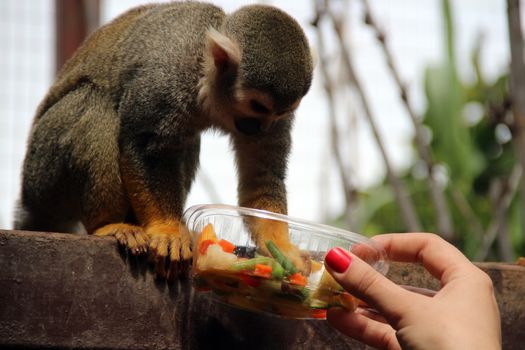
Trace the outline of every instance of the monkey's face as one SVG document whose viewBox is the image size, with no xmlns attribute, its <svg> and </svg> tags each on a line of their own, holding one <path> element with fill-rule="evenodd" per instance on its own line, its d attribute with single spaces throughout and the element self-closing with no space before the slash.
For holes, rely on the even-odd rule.
<svg viewBox="0 0 525 350">
<path fill-rule="evenodd" d="M 300 103 L 300 98 L 290 104 L 283 106 L 279 106 L 275 103 L 270 95 L 256 90 L 242 90 L 236 93 L 234 107 L 232 112 L 233 124 L 235 131 L 246 136 L 252 136 L 262 134 L 268 132 L 276 121 L 290 116 Z"/>
<path fill-rule="evenodd" d="M 263 134 L 269 131 L 276 122 L 283 118 L 291 117 L 301 100 L 310 88 L 313 70 L 313 62 L 311 52 L 305 35 L 298 23 L 284 12 L 272 7 L 255 5 L 243 7 L 227 17 L 219 31 L 211 27 L 206 33 L 206 42 L 203 60 L 203 74 L 199 82 L 199 100 L 212 125 L 227 132 L 248 136 Z"/>
</svg>

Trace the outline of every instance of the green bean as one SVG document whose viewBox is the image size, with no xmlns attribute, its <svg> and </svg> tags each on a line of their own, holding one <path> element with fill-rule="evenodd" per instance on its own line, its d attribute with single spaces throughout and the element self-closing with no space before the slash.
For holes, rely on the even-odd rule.
<svg viewBox="0 0 525 350">
<path fill-rule="evenodd" d="M 256 264 L 272 265 L 273 261 L 275 260 L 269 257 L 257 257 L 248 260 L 242 261 L 235 263 L 231 266 L 231 269 L 236 271 L 247 270 L 254 270 Z M 273 266 L 272 269 L 273 271 Z"/>
<path fill-rule="evenodd" d="M 281 280 L 284 276 L 284 270 L 283 266 L 276 261 L 277 260 L 272 259 L 272 278 Z"/>
<path fill-rule="evenodd" d="M 284 255 L 277 247 L 273 241 L 269 240 L 265 242 L 268 249 L 271 254 L 279 264 L 281 264 L 287 274 L 290 275 L 296 273 L 296 268 L 292 262 L 284 256 Z"/>
</svg>

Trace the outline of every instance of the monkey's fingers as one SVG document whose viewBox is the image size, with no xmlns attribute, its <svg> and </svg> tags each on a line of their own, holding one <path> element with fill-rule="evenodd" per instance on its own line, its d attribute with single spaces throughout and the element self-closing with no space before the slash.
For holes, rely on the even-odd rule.
<svg viewBox="0 0 525 350">
<path fill-rule="evenodd" d="M 169 283 L 175 281 L 179 274 L 178 263 L 180 260 L 180 238 L 175 236 L 171 236 L 169 246 L 170 252 L 170 259 L 169 268 L 167 274 L 167 279 Z"/>
<path fill-rule="evenodd" d="M 147 245 L 148 238 L 147 234 L 142 230 L 140 231 L 135 231 L 134 233 L 134 237 L 137 243 L 136 251 L 140 254 L 146 253 L 148 249 L 148 243 Z"/>
<path fill-rule="evenodd" d="M 147 250 L 147 236 L 142 227 L 128 224 L 120 223 L 115 224 L 109 224 L 102 227 L 96 230 L 94 234 L 98 236 L 114 236 L 120 244 L 128 248 L 131 253 L 135 255 L 144 254 Z"/>
<path fill-rule="evenodd" d="M 273 220 L 263 220 L 257 219 L 252 222 L 251 223 L 253 231 L 257 238 L 258 244 L 264 254 L 270 254 L 266 246 L 266 242 L 272 241 L 287 258 L 293 263 L 297 270 L 305 275 L 309 275 L 309 266 L 305 261 L 301 254 L 300 250 L 296 246 L 290 242 L 288 227 L 288 225 L 284 222 Z"/>
<path fill-rule="evenodd" d="M 182 278 L 187 276 L 190 266 L 189 262 L 191 258 L 191 240 L 188 234 L 181 232 L 179 237 L 174 235 L 170 237 L 170 264 L 167 277 L 168 281 L 172 282 L 178 277 Z"/>
<path fill-rule="evenodd" d="M 148 243 L 150 252 L 151 259 L 155 265 L 155 270 L 158 278 L 162 279 L 166 278 L 169 282 L 173 282 L 176 278 L 185 276 L 188 272 L 189 262 L 192 256 L 191 251 L 191 237 L 187 230 L 180 230 L 179 225 L 174 225 L 170 222 L 165 223 L 158 223 L 147 228 L 146 231 L 149 237 Z"/>
<path fill-rule="evenodd" d="M 157 255 L 153 257 L 154 266 L 156 278 L 162 280 L 166 279 L 168 272 L 168 265 L 166 260 L 166 256 L 158 255 Z"/>
<path fill-rule="evenodd" d="M 306 263 L 305 259 L 300 252 L 298 248 L 290 243 L 288 243 L 282 249 L 283 254 L 290 260 L 299 272 L 306 276 L 310 274 L 310 265 Z"/>
<path fill-rule="evenodd" d="M 143 254 L 147 252 L 147 248 L 146 237 L 145 233 L 141 230 L 135 230 L 137 231 L 123 232 L 116 232 L 115 236 L 119 242 L 121 244 L 125 246 L 129 249 L 132 254 L 137 255 Z"/>
<path fill-rule="evenodd" d="M 149 259 L 153 264 L 155 269 L 155 273 L 158 278 L 162 279 L 166 278 L 167 272 L 166 259 L 168 255 L 168 239 L 166 234 L 149 234 L 149 249 L 150 253 L 149 255 Z"/>
<path fill-rule="evenodd" d="M 150 236 L 149 245 L 149 247 L 154 255 L 158 256 L 167 257 L 168 255 L 169 250 L 168 241 L 168 235 L 164 234 L 155 234 L 157 235 Z"/>
<path fill-rule="evenodd" d="M 170 257 L 170 261 L 179 261 L 180 259 L 180 237 L 172 236 L 171 236 L 169 241 Z"/>
<path fill-rule="evenodd" d="M 184 261 L 190 261 L 192 257 L 192 240 L 190 234 L 187 232 L 181 232 L 180 243 L 181 260 Z"/>
</svg>

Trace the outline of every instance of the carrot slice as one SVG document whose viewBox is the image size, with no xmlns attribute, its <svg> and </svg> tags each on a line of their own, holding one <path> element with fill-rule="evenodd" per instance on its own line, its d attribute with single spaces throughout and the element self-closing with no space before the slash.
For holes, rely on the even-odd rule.
<svg viewBox="0 0 525 350">
<path fill-rule="evenodd" d="M 293 274 L 288 277 L 291 284 L 302 286 L 305 286 L 307 282 L 307 278 L 299 273 L 294 273 L 296 274 Z"/>
<path fill-rule="evenodd" d="M 233 253 L 233 252 L 236 247 L 235 245 L 228 241 L 223 239 L 221 239 L 218 243 L 222 248 L 223 251 L 229 253 Z"/>
<path fill-rule="evenodd" d="M 257 276 L 265 278 L 270 278 L 272 274 L 272 266 L 268 265 L 260 264 L 256 264 L 255 267 L 255 269 L 253 273 L 256 277 Z"/>
<path fill-rule="evenodd" d="M 212 224 L 210 223 L 204 227 L 199 238 L 199 241 L 202 242 L 206 240 L 218 241 L 217 240 L 217 239 L 215 231 Z"/>
<path fill-rule="evenodd" d="M 211 239 L 207 239 L 207 240 L 202 241 L 199 246 L 199 253 L 202 255 L 206 254 L 206 252 L 209 246 L 216 243 L 212 240 Z"/>
<path fill-rule="evenodd" d="M 246 285 L 253 287 L 259 287 L 260 283 L 261 283 L 260 280 L 257 279 L 252 276 L 249 275 L 248 272 L 242 271 L 239 274 L 239 280 Z"/>
<path fill-rule="evenodd" d="M 317 319 L 325 319 L 327 315 L 327 310 L 325 309 L 315 309 L 311 311 L 311 317 Z"/>
</svg>

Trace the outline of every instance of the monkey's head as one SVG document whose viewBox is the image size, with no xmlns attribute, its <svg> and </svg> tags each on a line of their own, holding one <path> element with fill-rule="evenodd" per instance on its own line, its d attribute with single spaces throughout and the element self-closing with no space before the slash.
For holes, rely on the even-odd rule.
<svg viewBox="0 0 525 350">
<path fill-rule="evenodd" d="M 283 118 L 290 118 L 311 85 L 313 66 L 311 51 L 305 35 L 298 23 L 290 16 L 274 7 L 257 5 L 243 7 L 226 18 L 221 28 L 208 30 L 204 62 L 203 78 L 201 79 L 199 97 L 214 125 L 228 131 L 250 136 L 259 134 L 269 130 L 274 123 Z"/>
</svg>

